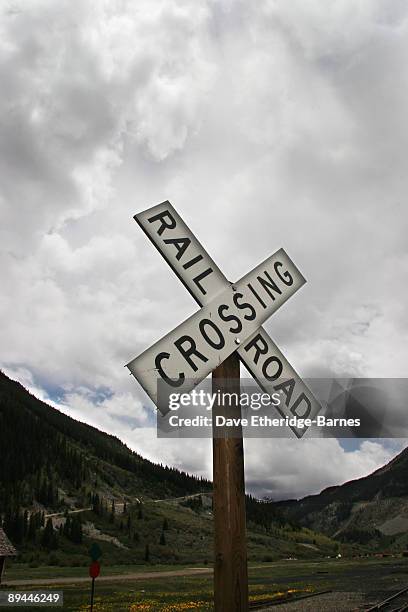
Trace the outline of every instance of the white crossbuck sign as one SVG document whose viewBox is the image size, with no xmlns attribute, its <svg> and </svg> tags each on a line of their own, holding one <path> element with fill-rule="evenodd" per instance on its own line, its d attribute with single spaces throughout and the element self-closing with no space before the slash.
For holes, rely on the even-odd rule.
<svg viewBox="0 0 408 612">
<path fill-rule="evenodd" d="M 264 392 L 271 395 L 280 391 L 283 399 L 276 409 L 284 416 L 314 419 L 322 407 L 261 325 L 306 282 L 302 275 L 283 249 L 277 251 L 235 284 L 229 282 L 170 203 L 166 201 L 136 215 L 135 219 L 198 303 L 201 308 L 167 335 L 126 365 L 154 402 L 158 404 L 158 382 L 172 393 L 188 393 L 235 351 Z M 291 427 L 299 439 L 307 429 Z M 169 409 L 159 404 L 158 408 L 164 415 Z"/>
</svg>

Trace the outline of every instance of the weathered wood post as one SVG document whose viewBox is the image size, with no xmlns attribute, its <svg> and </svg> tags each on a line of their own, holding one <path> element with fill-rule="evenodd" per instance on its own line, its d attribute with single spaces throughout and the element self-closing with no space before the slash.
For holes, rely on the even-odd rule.
<svg viewBox="0 0 408 612">
<path fill-rule="evenodd" d="M 213 442 L 213 501 L 214 523 L 214 607 L 216 612 L 248 612 L 248 584 L 246 538 L 244 463 L 242 427 L 215 428 Z M 239 398 L 240 390 L 240 363 L 237 353 L 234 353 L 212 372 L 212 390 L 214 394 L 233 393 Z M 241 416 L 239 400 L 227 405 L 215 402 L 213 410 L 213 427 L 217 415 L 237 418 Z"/>
</svg>

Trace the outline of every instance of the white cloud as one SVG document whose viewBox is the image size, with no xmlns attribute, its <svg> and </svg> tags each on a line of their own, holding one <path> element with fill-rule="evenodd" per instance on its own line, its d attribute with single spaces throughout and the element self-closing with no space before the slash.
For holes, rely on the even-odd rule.
<svg viewBox="0 0 408 612">
<path fill-rule="evenodd" d="M 276 500 L 302 497 L 308 494 L 318 493 L 326 487 L 341 484 L 347 481 L 367 475 L 391 460 L 402 449 L 404 441 L 395 441 L 390 445 L 384 445 L 377 441 L 363 441 L 359 447 L 352 451 L 345 451 L 337 439 L 307 439 L 301 441 L 293 440 L 262 440 L 262 452 L 260 452 L 258 440 L 246 440 L 246 471 L 247 487 L 257 495 L 270 497 Z"/>
<path fill-rule="evenodd" d="M 110 390 L 112 404 L 104 404 L 106 427 L 128 436 L 122 417 L 142 418 L 145 397 L 122 365 L 193 312 L 196 307 L 132 220 L 134 212 L 169 198 L 231 279 L 239 278 L 272 251 L 283 246 L 308 278 L 308 285 L 266 325 L 300 373 L 372 376 L 406 376 L 408 342 L 405 316 L 407 257 L 406 253 L 407 215 L 405 211 L 408 83 L 406 73 L 408 10 L 405 2 L 369 1 L 245 2 L 141 1 L 83 1 L 72 11 L 72 2 L 20 1 L 3 2 L 0 32 L 2 97 L 0 103 L 0 204 L 3 222 L 0 231 L 0 263 L 4 290 L 0 298 L 0 316 L 3 323 L 0 363 L 11 370 L 30 373 L 40 390 L 48 385 L 70 392 L 76 416 L 86 418 L 95 410 L 75 389 Z M 169 452 L 169 460 L 181 461 L 181 456 Z M 152 444 L 159 460 L 163 449 Z M 351 471 L 344 457 L 344 473 Z"/>
</svg>

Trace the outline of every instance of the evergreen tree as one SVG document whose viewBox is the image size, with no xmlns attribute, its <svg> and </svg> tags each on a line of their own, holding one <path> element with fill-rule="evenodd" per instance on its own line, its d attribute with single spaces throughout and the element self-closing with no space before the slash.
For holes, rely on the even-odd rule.
<svg viewBox="0 0 408 612">
<path fill-rule="evenodd" d="M 34 513 L 33 512 L 30 516 L 29 520 L 27 538 L 28 540 L 33 541 L 35 540 L 36 532 L 38 528 L 38 514 Z"/>
<path fill-rule="evenodd" d="M 48 550 L 52 550 L 57 548 L 57 537 L 55 533 L 53 528 L 52 519 L 48 518 L 47 522 L 42 534 L 41 542 L 42 546 Z"/>
<path fill-rule="evenodd" d="M 101 506 L 100 499 L 98 493 L 95 493 L 92 497 L 92 509 L 95 514 L 100 515 L 101 513 Z"/>
<path fill-rule="evenodd" d="M 77 513 L 73 515 L 68 515 L 66 519 L 63 531 L 64 536 L 71 541 L 76 544 L 82 543 L 83 536 L 82 523 L 80 518 Z"/>
<path fill-rule="evenodd" d="M 81 521 L 78 515 L 76 514 L 73 518 L 71 522 L 71 526 L 70 531 L 69 538 L 73 543 L 78 544 L 82 543 L 83 534 Z"/>
<path fill-rule="evenodd" d="M 28 512 L 26 509 L 23 516 L 23 536 L 24 540 L 27 539 L 28 533 L 29 520 L 28 519 Z"/>
<path fill-rule="evenodd" d="M 115 515 L 115 503 L 113 499 L 112 501 L 111 508 L 111 512 L 109 517 L 109 521 L 110 523 L 114 523 Z"/>
<path fill-rule="evenodd" d="M 70 539 L 71 529 L 71 519 L 70 515 L 67 515 L 66 518 L 63 531 L 64 536 Z"/>
</svg>

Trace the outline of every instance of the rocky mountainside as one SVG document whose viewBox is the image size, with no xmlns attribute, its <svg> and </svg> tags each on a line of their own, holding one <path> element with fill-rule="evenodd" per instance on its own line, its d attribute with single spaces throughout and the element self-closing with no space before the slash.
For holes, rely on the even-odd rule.
<svg viewBox="0 0 408 612">
<path fill-rule="evenodd" d="M 340 486 L 329 487 L 317 495 L 308 496 L 302 499 L 277 502 L 276 507 L 287 517 L 303 525 L 323 532 L 342 541 L 365 543 L 377 543 L 406 547 L 408 540 L 408 447 L 386 465 L 366 477 L 350 481 Z"/>
</svg>

